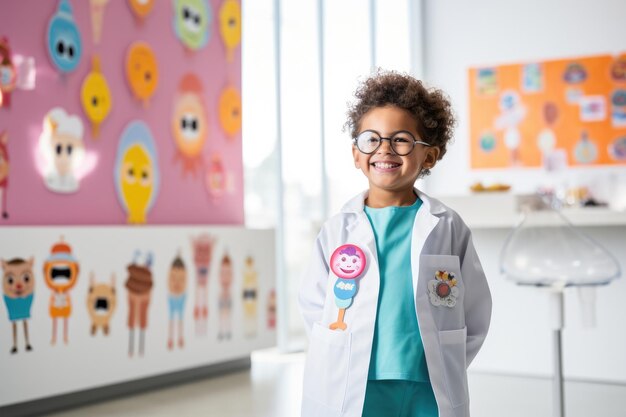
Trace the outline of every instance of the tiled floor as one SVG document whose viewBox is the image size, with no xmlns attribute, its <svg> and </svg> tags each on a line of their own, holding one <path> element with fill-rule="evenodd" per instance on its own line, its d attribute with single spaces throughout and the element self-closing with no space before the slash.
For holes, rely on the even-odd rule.
<svg viewBox="0 0 626 417">
<path fill-rule="evenodd" d="M 170 416 L 261 417 L 298 417 L 304 354 L 279 355 L 269 350 L 253 354 L 251 370 L 233 373 L 134 396 L 83 407 L 54 414 L 55 417 L 102 416 Z M 552 417 L 551 379 L 525 378 L 473 373 L 469 378 L 472 402 L 472 417 Z M 566 417 L 626 417 L 626 386 L 575 382 L 567 381 L 566 386 Z"/>
</svg>

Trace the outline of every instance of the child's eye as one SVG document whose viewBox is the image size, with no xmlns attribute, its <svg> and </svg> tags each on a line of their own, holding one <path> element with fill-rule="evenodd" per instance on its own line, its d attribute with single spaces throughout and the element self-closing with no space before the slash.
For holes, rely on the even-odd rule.
<svg viewBox="0 0 626 417">
<path fill-rule="evenodd" d="M 342 262 L 345 262 L 347 260 L 345 259 L 347 258 L 343 257 L 341 258 Z"/>
<path fill-rule="evenodd" d="M 400 143 L 405 144 L 403 143 L 408 143 L 410 142 L 408 138 L 400 137 L 396 137 L 393 139 L 395 143 Z"/>
<path fill-rule="evenodd" d="M 358 261 L 355 259 L 353 259 L 352 262 L 355 263 Z"/>
</svg>

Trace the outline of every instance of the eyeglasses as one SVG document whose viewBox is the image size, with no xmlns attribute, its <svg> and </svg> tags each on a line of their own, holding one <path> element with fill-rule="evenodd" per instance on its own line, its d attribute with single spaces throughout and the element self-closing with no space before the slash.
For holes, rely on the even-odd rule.
<svg viewBox="0 0 626 417">
<path fill-rule="evenodd" d="M 378 132 L 371 130 L 365 130 L 352 140 L 361 153 L 368 154 L 372 154 L 378 150 L 384 140 L 388 140 L 392 150 L 397 156 L 406 156 L 412 152 L 416 144 L 419 144 L 430 147 L 432 145 L 422 141 L 416 140 L 414 136 L 408 131 L 403 131 L 395 132 L 390 138 L 382 137 Z"/>
</svg>

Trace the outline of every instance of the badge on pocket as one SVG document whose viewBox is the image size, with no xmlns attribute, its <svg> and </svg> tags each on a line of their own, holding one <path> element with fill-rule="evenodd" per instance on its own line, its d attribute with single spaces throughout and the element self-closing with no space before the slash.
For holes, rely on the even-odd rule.
<svg viewBox="0 0 626 417">
<path fill-rule="evenodd" d="M 459 292 L 457 285 L 457 281 L 454 273 L 446 271 L 439 270 L 436 271 L 434 280 L 429 281 L 428 286 L 429 296 L 431 304 L 435 306 L 446 306 L 451 308 L 455 306 Z"/>
</svg>

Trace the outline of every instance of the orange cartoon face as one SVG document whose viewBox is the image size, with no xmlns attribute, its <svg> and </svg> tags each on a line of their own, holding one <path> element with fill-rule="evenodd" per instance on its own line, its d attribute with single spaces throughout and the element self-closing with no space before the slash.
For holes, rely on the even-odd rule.
<svg viewBox="0 0 626 417">
<path fill-rule="evenodd" d="M 129 0 L 129 5 L 131 9 L 136 16 L 140 18 L 145 18 L 153 8 L 155 1 L 153 0 Z"/>
<path fill-rule="evenodd" d="M 158 85 L 159 74 L 158 67 L 158 63 L 155 54 L 148 44 L 144 42 L 137 42 L 132 45 L 128 52 L 126 62 L 126 76 L 131 89 L 136 98 L 146 101 L 153 95 Z"/>
<path fill-rule="evenodd" d="M 188 92 L 180 95 L 175 105 L 174 113 L 172 121 L 172 131 L 176 144 L 180 151 L 185 156 L 194 157 L 201 154 L 202 148 L 207 136 L 208 128 L 207 124 L 206 111 L 199 95 L 192 92 Z"/>
<path fill-rule="evenodd" d="M 53 261 L 44 263 L 44 276 L 47 284 L 52 290 L 63 292 L 72 288 L 76 283 L 80 266 L 76 262 L 58 261 Z"/>
<path fill-rule="evenodd" d="M 55 291 L 60 292 L 69 291 L 76 283 L 79 272 L 79 267 L 78 263 L 72 254 L 70 246 L 64 242 L 61 241 L 52 246 L 51 254 L 45 262 L 43 268 L 44 276 L 47 286 Z"/>
<path fill-rule="evenodd" d="M 222 127 L 226 133 L 231 137 L 237 134 L 241 129 L 242 120 L 241 103 L 241 97 L 237 90 L 231 87 L 227 87 L 221 94 L 219 104 L 219 116 Z"/>
</svg>

